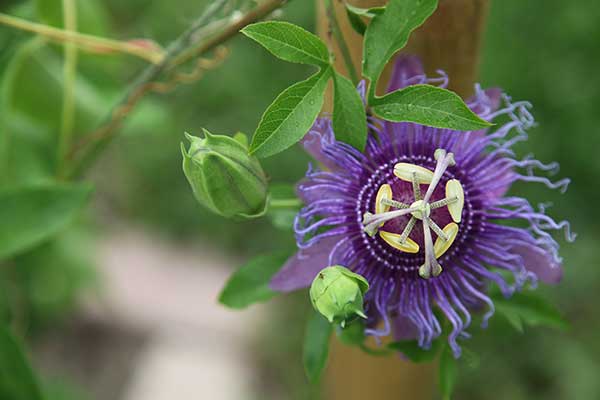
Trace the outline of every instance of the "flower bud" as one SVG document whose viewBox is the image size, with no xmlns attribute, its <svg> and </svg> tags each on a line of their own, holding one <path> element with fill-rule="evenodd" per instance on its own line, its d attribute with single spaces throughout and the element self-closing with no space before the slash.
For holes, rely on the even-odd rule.
<svg viewBox="0 0 600 400">
<path fill-rule="evenodd" d="M 244 217 L 249 218 L 261 216 L 266 211 L 267 199 L 267 180 L 258 159 L 248 154 L 248 150 L 242 141 L 223 135 L 213 135 L 204 129 L 204 139 L 185 134 L 191 144 L 188 150 L 181 144 L 183 159 L 183 170 L 197 200 L 215 213 L 225 217 Z"/>
<path fill-rule="evenodd" d="M 369 285 L 366 279 L 344 267 L 340 266 L 330 266 L 320 271 L 314 279 L 310 289 L 310 297 L 314 308 L 331 322 L 341 323 L 342 327 L 345 326 L 346 321 L 352 318 L 356 315 L 367 318 L 363 311 L 363 295 L 367 292 Z"/>
</svg>

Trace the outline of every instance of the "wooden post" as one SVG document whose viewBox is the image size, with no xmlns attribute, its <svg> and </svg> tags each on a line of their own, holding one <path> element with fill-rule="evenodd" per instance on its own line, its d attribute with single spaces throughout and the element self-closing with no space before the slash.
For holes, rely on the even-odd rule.
<svg viewBox="0 0 600 400">
<path fill-rule="evenodd" d="M 420 55 L 427 73 L 434 74 L 437 69 L 444 69 L 450 77 L 450 88 L 463 96 L 468 96 L 472 93 L 478 70 L 479 54 L 486 18 L 489 8 L 489 0 L 440 0 L 438 9 L 424 25 L 414 32 L 402 53 Z M 398 357 L 376 357 L 367 355 L 359 350 L 342 345 L 334 338 L 327 371 L 325 387 L 325 398 L 329 400 L 361 400 L 366 399 L 389 400 L 413 400 L 432 399 L 436 392 L 437 376 L 435 364 L 426 364 L 416 365 L 402 360 Z M 334 1 L 340 25 L 349 47 L 354 63 L 359 70 L 362 56 L 362 37 L 354 32 L 347 19 L 343 2 L 339 0 Z M 328 41 L 331 46 L 332 41 L 325 14 L 322 0 L 316 0 L 318 7 L 318 30 L 321 37 Z M 386 0 L 348 0 L 350 4 L 364 8 L 383 5 Z M 335 44 L 332 47 L 336 56 L 336 65 L 341 71 L 345 71 L 339 50 Z M 329 96 L 324 108 L 331 110 L 331 97 Z M 386 83 L 385 77 L 380 81 L 379 94 Z"/>
</svg>

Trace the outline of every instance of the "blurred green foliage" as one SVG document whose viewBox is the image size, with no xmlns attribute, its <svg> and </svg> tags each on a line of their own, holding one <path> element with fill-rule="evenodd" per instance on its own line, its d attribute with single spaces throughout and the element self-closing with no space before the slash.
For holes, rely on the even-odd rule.
<svg viewBox="0 0 600 400">
<path fill-rule="evenodd" d="M 595 334 L 600 327 L 600 317 L 595 307 L 595 295 L 600 289 L 600 269 L 594 267 L 599 256 L 600 210 L 589 206 L 599 197 L 596 183 L 600 178 L 599 136 L 600 76 L 596 73 L 600 60 L 600 22 L 594 0 L 567 2 L 559 0 L 493 0 L 483 54 L 481 75 L 483 86 L 501 86 L 515 99 L 531 100 L 539 126 L 531 131 L 530 141 L 520 144 L 521 156 L 532 152 L 543 161 L 559 160 L 562 174 L 574 180 L 565 196 L 537 185 L 517 186 L 516 191 L 538 202 L 552 201 L 556 206 L 550 210 L 557 219 L 569 218 L 580 236 L 576 244 L 563 246 L 566 267 L 563 282 L 557 287 L 541 289 L 556 302 L 571 324 L 569 331 L 525 327 L 525 335 L 518 335 L 502 317 L 494 317 L 489 332 L 477 332 L 468 346 L 481 357 L 478 370 L 461 371 L 456 397 L 462 399 L 593 399 L 600 393 L 600 345 Z M 120 219 L 161 233 L 175 240 L 207 243 L 244 254 L 294 247 L 292 234 L 273 235 L 268 219 L 237 224 L 212 215 L 196 204 L 182 173 L 179 146 L 184 130 L 196 134 L 204 127 L 216 133 L 252 132 L 268 104 L 289 84 L 307 77 L 309 67 L 280 62 L 246 38 L 238 37 L 231 42 L 231 55 L 220 68 L 208 72 L 199 83 L 181 87 L 166 96 L 150 96 L 143 100 L 122 131 L 121 137 L 108 151 L 92 173 L 99 203 Z M 60 79 L 61 48 L 44 44 L 29 35 L 0 27 L 0 93 L 0 182 L 4 188 L 18 182 L 37 182 L 49 179 L 56 166 L 51 144 L 56 140 L 56 112 L 61 100 Z M 79 290 L 93 278 L 87 245 L 81 246 L 82 237 L 67 233 L 3 265 L 1 271 L 0 315 L 5 319 L 19 313 L 19 325 L 33 333 L 54 322 L 70 310 Z M 208 1 L 85 0 L 79 2 L 83 30 L 116 38 L 147 37 L 163 44 L 177 36 Z M 90 131 L 144 64 L 130 57 L 81 54 L 79 67 L 77 136 Z M 282 399 L 313 399 L 313 390 L 305 386 L 300 358 L 303 323 L 285 311 L 276 311 L 265 340 L 267 351 L 257 355 L 263 370 L 272 373 Z M 303 176 L 309 159 L 298 147 L 264 161 L 271 182 L 291 184 Z M 58 25 L 55 1 L 0 1 L 0 11 Z M 314 31 L 313 1 L 297 0 L 286 6 L 284 18 Z M 306 308 L 305 298 L 285 300 L 285 307 Z M 18 85 L 5 76 L 19 76 Z M 280 335 L 284 328 L 292 334 Z"/>
</svg>

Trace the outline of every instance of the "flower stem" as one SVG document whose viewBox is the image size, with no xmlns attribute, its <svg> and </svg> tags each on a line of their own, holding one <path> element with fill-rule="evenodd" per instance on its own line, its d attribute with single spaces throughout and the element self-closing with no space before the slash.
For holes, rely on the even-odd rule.
<svg viewBox="0 0 600 400">
<path fill-rule="evenodd" d="M 337 18 L 334 5 L 332 0 L 325 0 L 326 11 L 331 31 L 339 47 L 345 65 L 351 80 L 356 86 L 359 82 L 359 77 L 355 67 L 347 44 Z"/>
<path fill-rule="evenodd" d="M 301 207 L 303 203 L 300 199 L 294 198 L 289 198 L 291 199 L 286 199 L 270 200 L 269 205 L 270 207 L 275 208 L 294 208 Z"/>
<path fill-rule="evenodd" d="M 64 158 L 70 146 L 73 130 L 76 110 L 75 107 L 75 91 L 77 68 L 77 48 L 73 42 L 64 42 L 64 49 L 63 82 L 63 101 L 62 108 L 61 129 L 59 134 L 58 155 L 58 168 L 61 169 Z M 75 32 L 77 28 L 77 13 L 75 0 L 63 0 L 63 23 L 66 30 L 71 32 Z"/>
<path fill-rule="evenodd" d="M 67 42 L 72 43 L 81 48 L 88 51 L 101 53 L 116 52 L 129 54 L 146 60 L 154 64 L 158 63 L 163 59 L 164 55 L 162 51 L 146 48 L 136 44 L 80 33 L 66 29 L 61 29 L 29 21 L 2 13 L 0 13 L 0 24 L 6 25 L 14 28 L 38 34 L 48 39 L 62 43 Z"/>
</svg>

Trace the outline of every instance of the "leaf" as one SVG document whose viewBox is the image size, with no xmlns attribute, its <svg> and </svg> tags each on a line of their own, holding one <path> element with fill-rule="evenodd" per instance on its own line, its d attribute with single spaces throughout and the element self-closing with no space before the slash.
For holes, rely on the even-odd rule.
<svg viewBox="0 0 600 400">
<path fill-rule="evenodd" d="M 365 35 L 363 53 L 363 73 L 371 82 L 371 87 L 373 91 L 378 79 L 386 64 L 395 53 L 406 45 L 410 33 L 427 19 L 437 7 L 438 0 L 390 0 L 384 12 L 374 17 L 367 28 Z"/>
<path fill-rule="evenodd" d="M 428 362 L 434 360 L 438 352 L 443 341 L 438 339 L 433 341 L 430 349 L 425 349 L 421 348 L 416 340 L 406 340 L 389 343 L 387 347 L 392 350 L 401 352 L 403 354 L 413 362 L 417 363 Z"/>
<path fill-rule="evenodd" d="M 345 142 L 351 145 L 360 151 L 364 150 L 367 139 L 367 120 L 365 112 L 365 108 L 361 98 L 353 84 L 350 80 L 336 72 L 334 75 L 334 101 L 333 124 L 336 140 Z"/>
<path fill-rule="evenodd" d="M 279 294 L 269 288 L 269 283 L 273 275 L 278 271 L 289 256 L 287 253 L 277 253 L 257 257 L 248 262 L 231 276 L 219 296 L 219 302 L 228 307 L 236 309 L 241 309 L 258 302 L 263 302 Z"/>
<path fill-rule="evenodd" d="M 362 346 L 364 342 L 366 337 L 364 333 L 365 326 L 364 321 L 357 319 L 344 327 L 338 326 L 336 329 L 337 336 L 341 342 L 347 345 L 352 346 Z"/>
<path fill-rule="evenodd" d="M 364 35 L 367 26 L 362 18 L 372 18 L 376 15 L 381 14 L 385 11 L 385 7 L 375 7 L 367 9 L 353 6 L 345 2 L 347 16 L 354 30 L 361 35 Z"/>
<path fill-rule="evenodd" d="M 83 290 L 91 288 L 96 282 L 94 266 L 91 260 L 95 252 L 90 243 L 89 233 L 78 224 L 74 224 L 65 231 L 40 245 L 33 248 L 11 260 L 14 266 L 10 274 L 1 275 L 0 279 L 8 280 L 13 287 L 12 296 L 21 299 L 14 309 L 17 313 L 20 307 L 25 307 L 27 311 L 25 323 L 34 332 L 51 326 L 74 309 Z"/>
<path fill-rule="evenodd" d="M 50 146 L 56 139 L 61 124 L 63 75 L 61 58 L 51 48 L 38 38 L 25 43 L 16 54 L 7 68 L 2 87 L 2 119 L 13 127 L 26 124 L 39 127 L 38 131 L 46 131 L 51 133 L 48 138 L 38 138 L 47 140 L 46 145 Z M 93 127 L 106 110 L 107 102 L 96 89 L 85 79 L 78 77 L 76 88 L 76 116 L 74 132 L 85 132 Z M 23 134 L 32 134 L 29 128 Z"/>
<path fill-rule="evenodd" d="M 568 322 L 564 320 L 559 311 L 550 303 L 543 298 L 530 292 L 519 292 L 514 294 L 511 298 L 507 299 L 500 295 L 494 295 L 494 303 L 497 311 L 505 317 L 518 332 L 523 332 L 523 324 L 533 326 L 547 326 L 565 330 L 568 326 Z"/>
<path fill-rule="evenodd" d="M 254 40 L 263 46 L 275 56 L 283 60 L 291 62 L 321 66 L 325 66 L 329 65 L 329 52 L 326 45 L 319 37 L 296 25 L 290 23 L 278 21 L 271 21 L 252 24 L 241 30 L 243 34 Z"/>
<path fill-rule="evenodd" d="M 303 351 L 303 359 L 305 371 L 308 378 L 311 383 L 317 383 L 326 364 L 329 351 L 329 339 L 333 329 L 333 325 L 329 323 L 326 319 L 314 311 L 309 318 L 305 335 Z"/>
<path fill-rule="evenodd" d="M 27 359 L 22 350 L 20 344 L 8 330 L 4 326 L 0 326 L 0 398 L 8 400 L 42 400 L 43 398 L 37 381 Z"/>
<path fill-rule="evenodd" d="M 88 185 L 47 184 L 43 185 L 32 185 L 0 192 L 0 252 L 0 259 L 4 259 L 18 254 L 48 239 L 62 230 L 70 223 L 86 204 L 90 196 L 91 189 Z"/>
<path fill-rule="evenodd" d="M 454 357 L 451 349 L 449 345 L 446 345 L 443 350 L 440 358 L 439 367 L 439 385 L 443 400 L 450 400 L 456 383 L 458 379 L 458 372 L 456 359 Z"/>
<path fill-rule="evenodd" d="M 266 110 L 254 134 L 250 148 L 250 153 L 258 157 L 267 157 L 283 151 L 300 140 L 310 128 L 316 119 L 321 109 L 324 98 L 324 92 L 331 74 L 331 68 L 327 68 L 304 81 L 296 83 L 282 92 Z"/>
<path fill-rule="evenodd" d="M 383 119 L 394 122 L 412 122 L 429 126 L 457 130 L 478 130 L 493 125 L 483 120 L 472 111 L 457 94 L 445 89 L 430 85 L 412 85 L 375 99 L 372 108 L 373 112 Z"/>
</svg>

